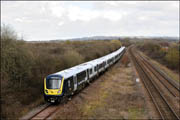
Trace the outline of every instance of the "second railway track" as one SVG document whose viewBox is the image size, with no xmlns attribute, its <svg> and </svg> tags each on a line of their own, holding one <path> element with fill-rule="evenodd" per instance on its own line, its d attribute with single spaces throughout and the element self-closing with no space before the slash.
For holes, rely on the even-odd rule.
<svg viewBox="0 0 180 120">
<path fill-rule="evenodd" d="M 131 56 L 131 57 L 134 64 L 143 83 L 149 94 L 152 99 L 153 102 L 162 119 L 180 119 L 179 114 L 179 112 L 175 104 L 174 106 L 173 104 L 167 97 L 159 88 L 158 84 L 155 82 L 154 77 L 157 77 L 156 79 L 160 79 L 159 80 L 169 91 L 175 97 L 179 97 L 179 91 L 178 87 L 174 87 L 174 85 L 169 83 L 166 78 L 166 77 L 161 74 L 162 75 L 158 75 L 158 73 L 160 74 L 154 67 L 150 66 L 151 65 L 147 63 L 148 61 L 139 55 L 137 55 L 137 51 L 135 56 L 134 51 L 136 50 L 133 50 L 133 52 L 131 47 L 129 51 Z M 153 78 L 150 74 L 150 71 L 154 76 Z M 164 81 L 161 80 L 164 78 Z M 165 81 L 167 82 L 164 82 Z"/>
<path fill-rule="evenodd" d="M 140 60 L 144 63 L 143 64 L 147 66 L 147 67 L 152 73 L 161 83 L 161 85 L 162 83 L 164 87 L 168 90 L 171 95 L 177 98 L 179 98 L 180 96 L 180 90 L 178 86 L 179 85 L 175 83 L 172 79 L 168 78 L 163 74 L 149 62 L 144 57 L 139 54 L 136 54 L 143 60 Z"/>
</svg>

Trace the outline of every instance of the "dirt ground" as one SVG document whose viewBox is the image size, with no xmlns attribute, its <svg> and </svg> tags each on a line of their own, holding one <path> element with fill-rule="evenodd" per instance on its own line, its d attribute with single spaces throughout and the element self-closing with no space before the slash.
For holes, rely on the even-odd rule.
<svg viewBox="0 0 180 120">
<path fill-rule="evenodd" d="M 70 101 L 69 100 L 67 104 L 64 104 L 62 108 L 57 111 L 55 115 L 54 115 L 56 119 L 146 119 L 151 118 L 147 110 L 145 96 L 144 98 L 144 93 L 142 92 L 142 88 L 140 85 L 140 81 L 136 79 L 133 68 L 126 54 L 125 54 L 122 59 L 96 80 L 83 90 L 76 96 Z"/>
</svg>

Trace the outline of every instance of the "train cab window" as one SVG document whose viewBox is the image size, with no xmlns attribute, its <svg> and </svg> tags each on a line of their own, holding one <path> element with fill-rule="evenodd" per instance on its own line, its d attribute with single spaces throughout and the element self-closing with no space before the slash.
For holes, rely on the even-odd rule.
<svg viewBox="0 0 180 120">
<path fill-rule="evenodd" d="M 48 79 L 46 79 L 46 88 L 49 89 L 59 89 L 61 85 L 61 82 L 62 78 L 56 77 L 51 77 Z"/>
</svg>

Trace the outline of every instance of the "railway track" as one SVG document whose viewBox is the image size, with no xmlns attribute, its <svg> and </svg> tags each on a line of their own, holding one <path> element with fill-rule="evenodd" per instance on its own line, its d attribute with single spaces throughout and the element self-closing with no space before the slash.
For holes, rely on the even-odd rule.
<svg viewBox="0 0 180 120">
<path fill-rule="evenodd" d="M 133 62 L 143 83 L 149 94 L 159 114 L 162 119 L 180 119 L 179 115 L 179 111 L 175 108 L 177 108 L 174 104 L 173 106 L 173 102 L 169 102 L 171 101 L 160 88 L 160 83 L 162 84 L 161 87 L 163 86 L 170 92 L 172 96 L 177 97 L 179 97 L 179 87 L 173 83 L 170 79 L 165 76 L 158 70 L 143 57 L 140 56 L 140 54 L 136 54 L 136 55 L 132 52 L 136 51 L 131 47 L 129 51 L 130 54 Z M 157 82 L 157 78 L 159 82 L 158 84 Z M 155 80 L 156 78 L 156 82 Z"/>
<path fill-rule="evenodd" d="M 57 111 L 63 107 L 63 105 L 67 103 L 68 102 L 68 98 L 64 98 L 60 103 L 56 105 L 57 104 L 47 104 L 43 106 L 45 107 L 43 107 L 38 110 L 34 110 L 35 112 L 28 114 L 25 116 L 19 119 L 22 120 L 20 119 L 25 120 L 23 119 L 31 120 L 40 119 L 44 120 L 49 119 L 53 119 L 54 116 L 52 115 L 55 115 Z M 86 86 L 86 87 L 80 90 L 80 91 L 76 93 L 72 96 L 71 97 L 72 101 L 75 97 L 79 97 L 81 96 L 77 94 L 80 92 L 84 92 L 82 91 L 88 88 L 88 86 Z M 92 84 L 95 82 L 93 81 L 91 84 Z"/>
<path fill-rule="evenodd" d="M 48 106 L 35 114 L 29 118 L 29 120 L 42 119 L 44 120 L 47 119 L 52 115 L 59 109 L 61 108 L 59 107 L 60 105 L 55 106 L 57 105 L 50 105 Z"/>
<path fill-rule="evenodd" d="M 26 115 L 21 118 L 18 119 L 22 120 L 20 119 L 25 120 L 26 119 L 27 120 L 40 119 L 44 119 L 42 120 L 49 119 L 60 107 L 60 103 L 59 105 L 55 105 L 47 103 L 48 104 L 45 104 L 39 107 L 34 109 Z"/>
<path fill-rule="evenodd" d="M 180 96 L 180 90 L 178 86 L 179 85 L 175 83 L 174 80 L 171 79 L 166 76 L 155 67 L 149 62 L 148 61 L 147 59 L 139 54 L 136 54 L 142 59 L 143 65 L 144 63 L 147 67 L 152 73 L 159 81 L 169 92 L 173 97 L 179 98 Z"/>
</svg>

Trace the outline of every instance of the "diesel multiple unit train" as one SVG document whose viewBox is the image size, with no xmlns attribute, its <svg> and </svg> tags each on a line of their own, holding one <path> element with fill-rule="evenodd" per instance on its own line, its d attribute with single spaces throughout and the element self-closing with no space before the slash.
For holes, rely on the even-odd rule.
<svg viewBox="0 0 180 120">
<path fill-rule="evenodd" d="M 52 103 L 60 102 L 61 101 L 63 97 L 71 96 L 72 95 L 80 90 L 85 87 L 85 85 L 89 83 L 100 74 L 104 72 L 108 68 L 112 65 L 119 60 L 124 53 L 125 51 L 125 47 L 121 47 L 121 48 L 112 53 L 109 54 L 100 58 L 81 64 L 64 70 L 53 74 L 48 75 L 44 80 L 44 97 L 45 101 Z"/>
</svg>

